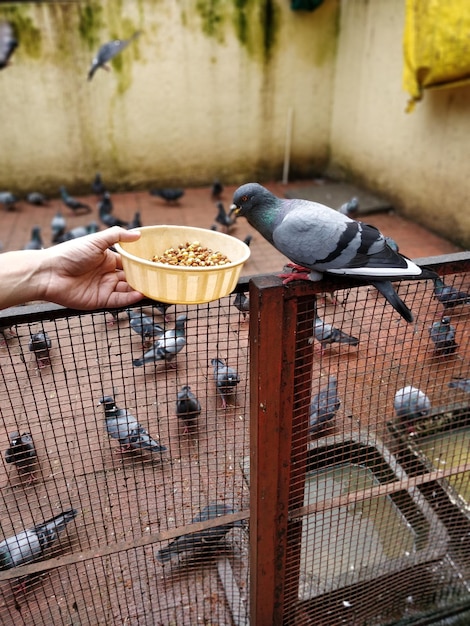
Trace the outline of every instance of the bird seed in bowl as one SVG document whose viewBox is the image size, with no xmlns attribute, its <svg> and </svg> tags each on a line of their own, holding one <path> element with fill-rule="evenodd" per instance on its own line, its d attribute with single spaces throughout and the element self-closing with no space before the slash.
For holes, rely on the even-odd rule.
<svg viewBox="0 0 470 626">
<path fill-rule="evenodd" d="M 174 266 L 199 267 L 205 267 L 222 266 L 231 263 L 230 259 L 225 255 L 219 251 L 214 251 L 201 245 L 199 241 L 187 242 L 176 247 L 169 248 L 164 251 L 162 255 L 155 255 L 151 261 Z"/>
</svg>

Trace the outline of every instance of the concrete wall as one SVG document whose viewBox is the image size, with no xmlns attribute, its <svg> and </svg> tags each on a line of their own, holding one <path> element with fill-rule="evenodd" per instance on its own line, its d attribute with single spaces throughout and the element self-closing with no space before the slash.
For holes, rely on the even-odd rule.
<svg viewBox="0 0 470 626">
<path fill-rule="evenodd" d="M 364 182 L 371 188 L 389 196 L 403 213 L 464 247 L 470 247 L 470 164 L 470 87 L 464 87 L 428 92 L 412 113 L 405 113 L 408 96 L 402 87 L 403 49 L 402 45 L 406 2 L 399 0 L 343 0 L 341 4 L 340 31 L 334 89 L 331 134 L 332 169 Z"/>
<path fill-rule="evenodd" d="M 87 2 L 16 3 L 0 4 L 0 16 L 11 20 L 17 27 L 20 43 L 11 66 L 0 73 L 0 188 L 15 191 L 35 189 L 55 193 L 63 182 L 73 191 L 87 190 L 96 170 L 101 172 L 108 185 L 123 189 L 156 184 L 209 184 L 217 175 L 225 182 L 245 182 L 249 179 L 279 179 L 282 174 L 288 110 L 293 109 L 291 171 L 300 176 L 310 176 L 326 164 L 329 154 L 332 91 L 339 7 L 338 0 L 328 0 L 314 13 L 292 12 L 286 0 L 91 0 Z M 139 29 L 143 34 L 115 59 L 112 72 L 98 71 L 91 82 L 86 81 L 89 64 L 100 44 L 116 37 L 126 38 Z"/>
</svg>

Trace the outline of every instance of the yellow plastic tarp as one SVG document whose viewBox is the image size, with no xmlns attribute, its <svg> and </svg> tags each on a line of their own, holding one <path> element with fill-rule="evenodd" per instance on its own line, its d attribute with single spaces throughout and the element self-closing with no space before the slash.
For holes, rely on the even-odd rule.
<svg viewBox="0 0 470 626">
<path fill-rule="evenodd" d="M 404 59 L 403 82 L 404 88 L 411 96 L 407 110 L 412 111 L 415 103 L 423 98 L 423 89 L 451 87 L 470 83 L 470 0 L 406 0 L 406 11 L 404 37 Z"/>
</svg>

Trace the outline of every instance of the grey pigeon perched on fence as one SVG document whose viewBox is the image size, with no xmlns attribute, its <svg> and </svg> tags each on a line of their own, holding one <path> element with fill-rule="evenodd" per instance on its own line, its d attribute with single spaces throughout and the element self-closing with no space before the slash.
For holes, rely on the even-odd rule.
<svg viewBox="0 0 470 626">
<path fill-rule="evenodd" d="M 2 20 L 0 23 L 0 70 L 5 69 L 10 63 L 11 57 L 18 45 L 18 40 L 16 36 L 14 28 L 10 22 Z"/>
<path fill-rule="evenodd" d="M 250 309 L 249 297 L 243 292 L 238 292 L 235 296 L 233 301 L 233 305 L 240 311 L 243 317 L 243 320 L 246 320 L 248 314 Z"/>
<path fill-rule="evenodd" d="M 166 331 L 142 357 L 133 361 L 134 367 L 140 367 L 146 363 L 150 363 L 162 361 L 169 364 L 174 360 L 176 356 L 183 348 L 186 344 L 186 329 L 185 325 L 187 320 L 187 315 L 183 314 L 177 317 L 174 328 Z"/>
<path fill-rule="evenodd" d="M 12 211 L 16 209 L 16 202 L 18 202 L 18 198 L 12 193 L 8 191 L 0 191 L 0 204 L 3 204 L 6 211 Z"/>
<path fill-rule="evenodd" d="M 48 332 L 38 332 L 31 335 L 28 346 L 29 350 L 34 353 L 37 362 L 38 368 L 42 368 L 50 364 L 50 351 L 52 344 L 51 340 L 47 333 Z"/>
<path fill-rule="evenodd" d="M 31 480 L 35 479 L 33 471 L 37 458 L 37 452 L 31 435 L 29 432 L 25 432 L 20 435 L 18 432 L 13 432 L 9 434 L 9 440 L 10 444 L 5 453 L 5 459 L 7 463 L 14 465 L 17 469 L 19 474 L 29 474 Z"/>
<path fill-rule="evenodd" d="M 177 203 L 180 198 L 184 195 L 185 191 L 181 188 L 154 188 L 149 191 L 150 195 L 160 197 L 168 203 L 173 204 Z"/>
<path fill-rule="evenodd" d="M 451 285 L 446 285 L 444 281 L 439 277 L 434 279 L 434 297 L 443 305 L 445 309 L 470 303 L 470 294 L 466 292 L 457 289 Z"/>
<path fill-rule="evenodd" d="M 227 409 L 227 400 L 235 391 L 236 386 L 240 383 L 240 377 L 237 371 L 231 367 L 230 368 L 222 358 L 214 358 L 210 361 L 213 367 L 214 377 L 217 391 L 221 398 L 223 408 Z"/>
<path fill-rule="evenodd" d="M 434 351 L 437 356 L 445 356 L 454 353 L 458 347 L 458 345 L 455 340 L 456 333 L 455 332 L 455 328 L 451 323 L 451 318 L 448 316 L 443 316 L 441 320 L 435 322 L 428 328 L 430 337 L 434 344 Z"/>
<path fill-rule="evenodd" d="M 338 343 L 355 346 L 359 345 L 359 339 L 349 335 L 341 330 L 326 322 L 315 313 L 313 325 L 314 338 L 321 344 L 322 353 L 326 346 L 334 343 Z"/>
<path fill-rule="evenodd" d="M 207 553 L 217 547 L 231 529 L 237 526 L 244 526 L 242 521 L 229 522 L 229 523 L 182 535 L 171 542 L 165 547 L 160 549 L 157 553 L 157 560 L 163 563 L 182 553 L 189 553 L 193 557 Z M 202 522 L 214 519 L 221 516 L 232 514 L 236 512 L 228 505 L 220 503 L 212 503 L 205 507 L 192 519 L 192 523 Z"/>
<path fill-rule="evenodd" d="M 71 521 L 74 520 L 78 513 L 76 509 L 63 510 L 64 511 L 50 519 L 20 532 L 13 536 L 7 538 L 0 543 L 0 571 L 6 570 L 30 563 L 41 558 L 46 550 L 50 548 Z"/>
<path fill-rule="evenodd" d="M 30 240 L 25 245 L 23 249 L 26 250 L 40 250 L 44 248 L 44 246 L 41 234 L 41 227 L 36 225 L 32 227 Z"/>
<path fill-rule="evenodd" d="M 66 186 L 60 186 L 60 193 L 62 200 L 66 206 L 70 208 L 75 213 L 87 213 L 92 211 L 92 208 L 87 204 L 78 200 L 70 195 L 65 187 Z"/>
<path fill-rule="evenodd" d="M 312 399 L 310 407 L 309 420 L 309 430 L 310 434 L 316 434 L 325 428 L 326 424 L 334 418 L 341 405 L 337 390 L 337 378 L 331 374 L 326 385 Z"/>
<path fill-rule="evenodd" d="M 448 383 L 448 387 L 453 388 L 459 389 L 467 393 L 470 393 L 470 379 L 460 378 L 455 377 Z"/>
<path fill-rule="evenodd" d="M 374 285 L 405 320 L 411 322 L 414 316 L 395 291 L 390 281 L 403 278 L 412 279 L 435 277 L 434 273 L 421 268 L 410 260 L 395 252 L 386 244 L 384 236 L 374 227 L 352 219 L 322 204 L 301 199 L 280 199 L 258 183 L 248 183 L 238 188 L 234 194 L 231 212 L 237 215 L 246 217 L 251 226 L 257 230 L 278 250 L 290 259 L 293 273 L 281 276 L 286 280 L 319 280 L 326 273 L 364 280 Z"/>
<path fill-rule="evenodd" d="M 129 39 L 115 39 L 104 44 L 100 47 L 96 55 L 92 60 L 88 74 L 88 80 L 91 81 L 97 69 L 102 68 L 108 71 L 110 70 L 109 62 L 141 34 L 140 31 L 136 31 Z"/>
<path fill-rule="evenodd" d="M 143 346 L 146 348 L 150 347 L 156 339 L 164 334 L 165 330 L 162 326 L 154 322 L 153 318 L 143 313 L 142 309 L 138 310 L 139 311 L 128 308 L 126 311 L 128 316 L 131 329 L 142 338 Z"/>
<path fill-rule="evenodd" d="M 429 415 L 431 408 L 431 403 L 427 395 L 419 389 L 413 386 L 407 386 L 397 391 L 394 398 L 394 405 L 395 413 L 400 422 L 408 427 L 409 432 L 414 432 L 414 423 L 421 418 Z"/>
<path fill-rule="evenodd" d="M 146 450 L 152 452 L 162 452 L 167 450 L 167 448 L 152 438 L 147 431 L 137 420 L 131 413 L 124 408 L 117 408 L 113 396 L 104 396 L 98 402 L 103 406 L 105 415 L 105 425 L 108 435 L 118 441 L 120 445 L 118 452 L 123 452 L 131 450 Z"/>
<path fill-rule="evenodd" d="M 194 426 L 201 411 L 201 405 L 195 394 L 191 391 L 191 387 L 185 384 L 177 394 L 176 411 L 176 415 L 184 424 L 184 432 L 188 432 L 188 430 Z"/>
</svg>

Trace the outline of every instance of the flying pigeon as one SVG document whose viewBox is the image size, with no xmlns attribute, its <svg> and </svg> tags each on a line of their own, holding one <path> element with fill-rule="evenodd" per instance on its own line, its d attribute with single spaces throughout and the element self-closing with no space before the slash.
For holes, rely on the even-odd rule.
<svg viewBox="0 0 470 626">
<path fill-rule="evenodd" d="M 167 203 L 172 204 L 176 203 L 184 194 L 184 189 L 178 188 L 155 188 L 150 190 L 150 195 L 159 197 L 165 200 Z"/>
<path fill-rule="evenodd" d="M 358 214 L 359 208 L 359 199 L 356 197 L 352 197 L 350 200 L 342 204 L 338 210 L 341 213 L 349 217 L 353 217 Z"/>
<path fill-rule="evenodd" d="M 41 235 L 41 229 L 38 225 L 32 227 L 31 233 L 31 237 L 28 243 L 24 246 L 23 250 L 40 250 L 44 248 L 44 247 Z"/>
<path fill-rule="evenodd" d="M 315 313 L 313 325 L 314 338 L 320 342 L 322 354 L 326 346 L 335 343 L 347 344 L 348 345 L 357 346 L 359 342 L 358 338 L 349 335 L 341 330 L 326 322 Z"/>
<path fill-rule="evenodd" d="M 19 200 L 14 194 L 8 191 L 0 192 L 0 204 L 3 204 L 6 211 L 12 211 L 16 209 L 15 203 Z"/>
<path fill-rule="evenodd" d="M 101 196 L 106 192 L 106 188 L 103 183 L 101 175 L 99 172 L 97 172 L 93 181 L 91 187 L 92 192 L 97 196 Z"/>
<path fill-rule="evenodd" d="M 132 450 L 147 450 L 151 452 L 162 452 L 167 450 L 167 448 L 152 438 L 146 429 L 141 426 L 135 417 L 124 408 L 117 408 L 113 396 L 104 396 L 98 402 L 103 406 L 105 415 L 105 426 L 109 437 L 119 440 L 120 448 L 117 452 L 124 452 Z"/>
<path fill-rule="evenodd" d="M 51 364 L 50 359 L 50 351 L 52 344 L 47 332 L 39 332 L 37 333 L 31 334 L 30 340 L 28 345 L 29 351 L 34 352 L 37 363 L 39 369 Z"/>
<path fill-rule="evenodd" d="M 41 558 L 46 549 L 50 548 L 71 521 L 74 520 L 78 513 L 77 509 L 69 509 L 42 523 L 36 525 L 29 529 L 24 530 L 15 535 L 4 540 L 0 544 L 0 571 L 6 570 L 30 563 Z"/>
<path fill-rule="evenodd" d="M 60 190 L 61 197 L 65 205 L 71 209 L 75 213 L 79 212 L 82 213 L 84 212 L 87 213 L 92 211 L 92 208 L 88 205 L 69 195 L 65 187 L 61 185 Z"/>
<path fill-rule="evenodd" d="M 0 70 L 5 69 L 10 63 L 10 58 L 18 45 L 18 41 L 15 34 L 14 29 L 11 23 L 6 21 L 0 21 Z"/>
<path fill-rule="evenodd" d="M 331 208 L 318 203 L 300 199 L 280 199 L 258 183 L 248 183 L 238 188 L 234 195 L 231 213 L 246 217 L 251 226 L 260 232 L 273 246 L 290 259 L 293 273 L 281 276 L 287 281 L 301 279 L 320 280 L 323 273 L 342 275 L 367 281 L 376 287 L 407 322 L 413 321 L 413 315 L 395 291 L 390 281 L 405 278 L 411 279 L 428 278 L 435 274 L 418 267 L 415 263 L 392 250 L 386 243 L 383 235 L 374 227 L 352 219 Z"/>
<path fill-rule="evenodd" d="M 428 329 L 430 337 L 434 344 L 435 355 L 442 356 L 454 353 L 458 347 L 458 345 L 455 340 L 455 327 L 451 324 L 451 320 L 449 316 L 443 316 L 440 321 L 434 322 Z"/>
<path fill-rule="evenodd" d="M 219 200 L 223 192 L 224 188 L 223 184 L 217 179 L 215 179 L 212 185 L 211 190 L 211 197 L 213 201 Z"/>
<path fill-rule="evenodd" d="M 218 211 L 216 216 L 215 221 L 226 229 L 228 233 L 230 229 L 235 223 L 236 221 L 236 216 L 232 215 L 226 212 L 225 208 L 222 202 L 218 201 L 216 205 Z"/>
<path fill-rule="evenodd" d="M 38 192 L 32 192 L 27 195 L 26 199 L 28 203 L 37 206 L 43 206 L 47 205 L 47 197 L 42 194 Z"/>
<path fill-rule="evenodd" d="M 52 235 L 52 243 L 55 244 L 60 242 L 61 238 L 65 233 L 66 229 L 66 221 L 61 211 L 59 209 L 56 214 L 52 218 L 50 226 Z"/>
<path fill-rule="evenodd" d="M 311 402 L 309 417 L 309 430 L 310 434 L 315 434 L 321 431 L 325 426 L 326 422 L 333 420 L 337 411 L 339 410 L 341 403 L 337 393 L 337 380 L 335 376 L 331 375 L 326 386 L 321 389 L 314 397 Z"/>
<path fill-rule="evenodd" d="M 97 54 L 93 59 L 88 74 L 88 80 L 91 81 L 95 72 L 100 67 L 108 71 L 111 69 L 108 63 L 142 33 L 138 30 L 128 39 L 123 40 L 117 39 L 107 42 L 100 47 Z"/>
<path fill-rule="evenodd" d="M 233 305 L 240 311 L 243 317 L 243 320 L 246 320 L 248 314 L 250 309 L 249 302 L 249 297 L 243 292 L 237 292 L 233 301 Z"/>
<path fill-rule="evenodd" d="M 195 425 L 197 419 L 201 412 L 201 405 L 198 399 L 192 391 L 190 385 L 184 385 L 178 393 L 177 395 L 176 410 L 176 415 L 184 424 L 184 432 L 187 433 L 191 427 Z"/>
<path fill-rule="evenodd" d="M 242 521 L 229 522 L 229 523 L 183 535 L 175 539 L 166 546 L 158 551 L 156 556 L 158 561 L 163 563 L 184 552 L 189 552 L 194 556 L 209 552 L 220 543 L 231 529 L 237 526 L 244 526 Z M 220 503 L 212 503 L 205 507 L 192 519 L 192 523 L 202 522 L 214 519 L 221 516 L 232 514 L 236 512 L 230 506 Z"/>
<path fill-rule="evenodd" d="M 20 435 L 18 432 L 13 432 L 9 434 L 10 447 L 5 451 L 5 459 L 7 463 L 15 465 L 20 474 L 24 474 L 28 473 L 30 476 L 30 481 L 34 479 L 33 469 L 37 459 L 37 455 L 34 443 L 31 435 L 29 432 L 25 432 Z"/>
<path fill-rule="evenodd" d="M 153 318 L 144 314 L 142 310 L 138 311 L 128 308 L 126 310 L 129 320 L 131 329 L 141 337 L 144 348 L 149 348 L 153 343 L 157 337 L 160 337 L 164 334 L 165 330 L 162 326 L 154 322 Z"/>
<path fill-rule="evenodd" d="M 140 367 L 146 363 L 150 363 L 164 361 L 169 364 L 174 360 L 176 356 L 183 348 L 186 344 L 186 331 L 185 326 L 187 319 L 187 315 L 183 314 L 176 318 L 174 329 L 167 330 L 161 337 L 157 339 L 151 349 L 144 354 L 142 358 L 136 359 L 132 362 L 135 367 Z"/>
<path fill-rule="evenodd" d="M 467 393 L 470 393 L 470 379 L 459 378 L 455 377 L 448 383 L 448 387 L 452 388 L 456 388 L 461 390 Z"/>
<path fill-rule="evenodd" d="M 411 386 L 407 386 L 397 391 L 394 398 L 394 407 L 396 415 L 400 422 L 407 425 L 409 432 L 414 432 L 414 427 L 413 423 L 417 420 L 428 415 L 431 409 L 431 403 L 427 395 L 418 388 Z"/>
<path fill-rule="evenodd" d="M 227 398 L 234 393 L 236 385 L 240 383 L 240 377 L 236 370 L 226 365 L 225 360 L 218 358 L 213 358 L 211 362 L 214 372 L 214 377 L 217 391 L 221 397 L 223 409 L 227 409 Z"/>
<path fill-rule="evenodd" d="M 470 294 L 463 291 L 461 291 L 450 285 L 446 285 L 444 281 L 439 277 L 434 278 L 434 297 L 443 305 L 445 309 L 470 303 Z"/>
</svg>

